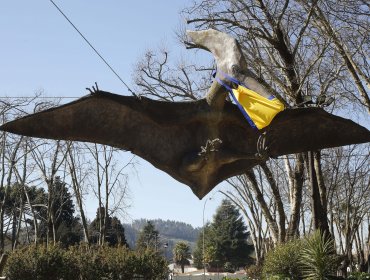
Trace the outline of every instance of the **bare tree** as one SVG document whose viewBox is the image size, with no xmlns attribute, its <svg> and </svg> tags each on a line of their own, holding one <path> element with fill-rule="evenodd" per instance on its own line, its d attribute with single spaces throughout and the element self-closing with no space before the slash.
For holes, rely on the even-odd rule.
<svg viewBox="0 0 370 280">
<path fill-rule="evenodd" d="M 347 148 L 339 148 L 332 151 L 336 161 L 326 161 L 325 164 L 324 172 L 331 175 L 330 180 L 331 184 L 328 198 L 329 208 L 332 209 L 330 215 L 333 234 L 335 234 L 339 243 L 338 249 L 343 255 L 347 256 L 348 263 L 352 262 L 352 255 L 353 249 L 357 249 L 360 256 L 360 265 L 364 265 L 365 260 L 362 247 L 365 243 L 364 238 L 360 238 L 361 228 L 368 224 L 367 217 L 370 210 L 370 205 L 369 200 L 370 190 L 369 147 L 363 146 L 351 146 Z"/>
<path fill-rule="evenodd" d="M 370 88 L 370 79 L 366 69 L 368 69 L 368 62 L 367 55 L 369 48 L 369 43 L 367 39 L 369 36 L 368 19 L 368 15 L 370 11 L 369 6 L 365 5 L 360 1 L 322 1 L 320 5 L 316 5 L 313 12 L 313 19 L 312 23 L 322 35 L 328 38 L 335 47 L 336 51 L 342 59 L 345 67 L 353 81 L 354 85 L 361 97 L 361 102 L 366 108 L 370 114 L 370 100 L 368 92 Z M 308 11 L 307 2 L 301 1 L 302 4 Z M 367 86 L 367 91 L 365 85 Z"/>
<path fill-rule="evenodd" d="M 84 185 L 89 174 L 88 167 L 84 166 L 86 161 L 86 157 L 84 155 L 81 145 L 77 144 L 77 143 L 70 144 L 68 152 L 68 157 L 67 161 L 71 178 L 74 193 L 79 210 L 83 227 L 84 235 L 84 241 L 89 244 L 89 236 L 87 219 L 85 214 L 83 202 L 84 200 L 83 196 L 84 194 Z"/>
<path fill-rule="evenodd" d="M 31 154 L 34 161 L 38 167 L 38 169 L 42 176 L 42 179 L 47 187 L 47 203 L 46 207 L 47 211 L 47 235 L 46 233 L 47 240 L 47 244 L 50 244 L 52 241 L 55 245 L 56 239 L 56 221 L 57 217 L 55 211 L 53 211 L 56 197 L 59 195 L 55 193 L 54 187 L 55 179 L 63 164 L 66 159 L 69 149 L 69 145 L 61 142 L 62 141 L 56 141 L 49 143 L 45 141 L 43 145 L 39 145 L 35 142 L 32 143 L 32 149 Z"/>
<path fill-rule="evenodd" d="M 4 217 L 6 209 L 5 209 L 7 201 L 9 197 L 10 186 L 16 182 L 21 185 L 26 176 L 24 170 L 23 175 L 19 175 L 18 168 L 19 161 L 25 163 L 27 160 L 27 145 L 24 140 L 24 137 L 20 137 L 6 133 L 2 133 L 0 137 L 1 141 L 0 154 L 0 190 L 2 194 L 2 198 L 0 204 L 0 250 L 4 250 L 4 237 L 7 231 L 4 227 Z M 29 107 L 35 100 L 37 96 L 28 99 L 20 98 L 0 100 L 0 108 L 1 120 L 3 123 L 16 117 L 19 117 L 25 114 Z M 20 202 L 20 208 L 18 212 L 19 216 L 17 218 L 13 217 L 13 227 L 12 241 L 13 249 L 16 245 L 16 240 L 20 230 L 21 222 L 21 218 L 24 208 L 23 200 Z M 18 219 L 18 225 L 16 222 Z"/>
<path fill-rule="evenodd" d="M 269 248 L 266 246 L 268 238 L 271 236 L 268 227 L 266 227 L 265 219 L 263 217 L 263 213 L 261 209 L 260 204 L 255 201 L 254 196 L 249 187 L 249 184 L 247 180 L 247 176 L 237 176 L 227 181 L 232 186 L 232 190 L 225 192 L 221 191 L 224 195 L 230 199 L 242 212 L 247 221 L 249 229 L 251 234 L 251 238 L 253 243 L 256 256 L 256 261 L 257 265 L 261 264 L 264 258 L 265 254 Z"/>
<path fill-rule="evenodd" d="M 27 137 L 24 142 L 24 155 L 22 164 L 20 166 L 16 166 L 15 170 L 19 185 L 23 186 L 23 190 L 26 200 L 25 210 L 28 211 L 31 216 L 33 221 L 34 235 L 34 242 L 36 246 L 38 244 L 39 232 L 39 225 L 38 218 L 39 220 L 38 214 L 33 204 L 35 202 L 30 198 L 29 188 L 26 186 L 33 183 L 39 179 L 32 176 L 35 170 L 35 166 L 34 161 L 30 163 L 29 158 L 30 149 Z M 26 216 L 26 213 L 23 215 Z M 26 225 L 27 228 L 27 222 Z"/>
<path fill-rule="evenodd" d="M 167 51 L 162 49 L 158 51 L 147 51 L 143 58 L 135 65 L 134 81 L 140 94 L 157 99 L 169 101 L 188 100 L 196 100 L 206 93 L 209 87 L 211 78 L 209 69 L 188 62 L 182 61 L 171 63 L 170 58 L 170 53 Z"/>
<path fill-rule="evenodd" d="M 92 145 L 85 145 L 89 150 L 91 155 L 94 159 L 94 167 L 90 167 L 93 172 L 92 177 L 96 178 L 91 180 L 90 185 L 97 198 L 99 203 L 97 213 L 99 224 L 98 240 L 100 245 L 104 244 L 107 231 L 108 217 L 114 213 L 119 214 L 119 213 L 124 214 L 128 206 L 127 202 L 128 196 L 128 176 L 124 172 L 127 167 L 134 164 L 133 157 L 123 164 L 122 164 L 117 161 L 118 151 L 117 149 L 104 145 L 99 145 L 96 144 Z"/>
</svg>

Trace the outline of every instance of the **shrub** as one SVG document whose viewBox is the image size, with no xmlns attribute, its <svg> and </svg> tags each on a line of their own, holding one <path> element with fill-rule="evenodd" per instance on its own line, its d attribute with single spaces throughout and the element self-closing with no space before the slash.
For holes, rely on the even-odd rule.
<svg viewBox="0 0 370 280">
<path fill-rule="evenodd" d="M 232 263 L 230 262 L 225 262 L 224 266 L 224 270 L 225 272 L 234 273 L 235 271 L 235 269 Z"/>
<path fill-rule="evenodd" d="M 262 273 L 262 266 L 260 265 L 251 265 L 245 268 L 246 273 L 250 279 L 261 279 Z"/>
<path fill-rule="evenodd" d="M 158 256 L 158 254 L 150 250 L 146 250 L 146 251 L 140 254 L 134 254 L 134 261 L 136 261 L 136 266 L 134 271 L 136 275 L 144 276 L 145 279 L 165 279 L 168 274 L 167 261 L 163 258 Z"/>
<path fill-rule="evenodd" d="M 356 280 L 365 280 L 370 279 L 370 275 L 369 273 L 361 272 L 354 272 L 352 273 L 351 273 L 347 279 Z"/>
<path fill-rule="evenodd" d="M 76 252 L 72 253 L 76 256 L 78 256 L 78 265 L 80 269 L 81 279 L 85 280 L 116 279 L 133 279 L 136 274 L 142 276 L 146 279 L 164 279 L 168 272 L 166 260 L 151 250 L 140 252 L 135 252 L 131 251 L 125 247 L 120 247 L 116 248 L 104 246 L 105 247 L 83 248 L 82 251 L 80 247 L 75 248 Z"/>
<path fill-rule="evenodd" d="M 69 279 L 92 280 L 100 280 L 133 279 L 135 275 L 143 276 L 146 279 L 164 279 L 168 272 L 167 264 L 165 259 L 152 251 L 147 251 L 139 253 L 131 251 L 125 247 L 95 247 L 82 246 L 70 247 L 67 251 L 58 247 L 40 247 L 31 246 L 22 250 L 18 250 L 12 253 L 9 258 L 4 271 L 10 280 L 20 279 L 25 280 L 54 280 Z"/>
<path fill-rule="evenodd" d="M 262 275 L 263 279 L 282 279 L 286 278 L 294 280 L 301 278 L 301 267 L 300 256 L 302 248 L 302 240 L 294 240 L 286 243 L 278 245 L 266 255 L 262 271 Z"/>
<path fill-rule="evenodd" d="M 305 279 L 310 280 L 324 280 L 333 278 L 338 267 L 339 263 L 339 259 L 335 252 L 333 239 L 323 234 L 318 230 L 309 237 L 305 239 L 303 247 L 301 251 L 302 252 L 301 259 L 303 275 Z"/>
<path fill-rule="evenodd" d="M 10 255 L 4 271 L 9 279 L 36 280 L 55 280 L 64 278 L 65 279 L 78 279 L 78 269 L 72 259 L 69 259 L 65 251 L 57 246 L 48 247 L 40 246 L 37 247 L 31 246 L 25 249 L 16 251 L 11 254 Z"/>
<path fill-rule="evenodd" d="M 248 278 L 244 277 L 240 279 L 241 278 L 233 278 L 225 276 L 221 279 L 224 280 L 248 280 Z"/>
<path fill-rule="evenodd" d="M 339 259 L 335 252 L 334 245 L 334 241 L 328 237 L 325 237 L 320 231 L 316 231 L 309 237 L 305 239 L 299 239 L 278 245 L 276 248 L 267 254 L 263 267 L 262 279 L 295 279 L 316 280 L 337 279 L 335 273 L 339 265 Z"/>
<path fill-rule="evenodd" d="M 118 250 L 114 251 L 109 251 L 110 247 L 103 247 L 93 246 L 89 248 L 88 246 L 82 246 L 78 247 L 72 247 L 68 252 L 79 268 L 79 272 L 81 279 L 86 280 L 110 279 L 114 279 L 114 268 L 116 268 L 116 264 L 114 262 L 110 263 L 110 259 L 114 258 Z"/>
</svg>

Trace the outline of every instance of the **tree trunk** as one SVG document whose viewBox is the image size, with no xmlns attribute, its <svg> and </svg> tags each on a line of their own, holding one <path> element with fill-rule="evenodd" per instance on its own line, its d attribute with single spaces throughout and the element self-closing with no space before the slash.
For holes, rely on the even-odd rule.
<svg viewBox="0 0 370 280">
<path fill-rule="evenodd" d="M 104 222 L 103 233 L 103 237 L 104 241 L 105 241 L 107 233 L 108 223 L 109 214 L 108 216 L 109 200 L 109 184 L 108 171 L 108 167 L 106 162 L 105 171 L 105 204 L 104 211 L 105 209 L 104 216 Z M 104 148 L 105 153 L 106 153 L 106 149 Z"/>
<path fill-rule="evenodd" d="M 91 152 L 94 158 L 95 158 L 96 170 L 97 181 L 98 195 L 98 209 L 99 229 L 99 233 L 98 244 L 101 245 L 104 243 L 104 238 L 103 219 L 102 206 L 103 206 L 101 193 L 102 179 L 100 175 L 99 153 L 97 144 L 94 144 L 94 150 L 95 151 Z"/>
<path fill-rule="evenodd" d="M 47 202 L 47 223 L 46 221 L 47 227 L 46 240 L 46 244 L 48 247 L 50 243 L 53 239 L 53 232 L 52 213 L 53 209 L 52 208 L 52 201 L 54 197 L 53 190 L 53 178 L 49 178 L 51 179 L 47 180 L 48 197 Z"/>
<path fill-rule="evenodd" d="M 289 176 L 292 180 L 293 183 L 291 187 L 293 189 L 291 193 L 292 193 L 291 200 L 290 205 L 291 203 L 291 211 L 290 220 L 287 233 L 287 237 L 290 239 L 298 235 L 298 232 L 300 220 L 300 213 L 302 201 L 302 197 L 304 177 L 304 158 L 302 153 L 296 155 L 296 165 L 294 170 L 294 174 L 289 174 Z"/>
<path fill-rule="evenodd" d="M 24 187 L 24 191 L 26 196 L 27 202 L 30 208 L 32 215 L 34 227 L 34 244 L 37 245 L 38 243 L 38 237 L 39 233 L 37 217 L 36 218 L 36 213 L 32 204 L 30 200 L 30 198 L 27 190 L 25 184 Z"/>
<path fill-rule="evenodd" d="M 18 150 L 22 141 L 23 137 L 22 136 L 18 142 L 17 142 L 9 160 L 10 166 L 8 170 L 8 174 L 5 189 L 3 184 L 4 183 L 5 173 L 5 132 L 3 135 L 3 147 L 2 145 L 3 151 L 2 160 L 3 174 L 1 184 L 1 188 L 3 188 L 4 190 L 3 200 L 1 201 L 0 210 L 0 252 L 1 254 L 4 250 L 4 220 L 5 208 L 6 202 L 8 198 L 8 193 L 10 188 L 12 177 L 13 171 L 16 161 L 15 161 Z"/>
<path fill-rule="evenodd" d="M 87 222 L 84 211 L 83 206 L 81 190 L 81 186 L 77 179 L 76 168 L 75 161 L 72 154 L 72 149 L 70 149 L 68 153 L 69 153 L 69 158 L 70 160 L 68 161 L 70 172 L 72 179 L 72 186 L 75 194 L 77 205 L 79 209 L 80 214 L 83 227 L 84 235 L 84 240 L 88 245 L 90 241 L 89 239 L 89 235 Z"/>
<path fill-rule="evenodd" d="M 279 239 L 279 232 L 277 223 L 274 219 L 272 215 L 261 191 L 258 186 L 258 184 L 254 173 L 253 170 L 248 170 L 247 172 L 246 170 L 246 175 L 250 182 L 251 182 L 251 186 L 255 194 L 256 199 L 259 204 L 261 207 L 262 211 L 267 223 L 274 243 L 277 243 Z"/>
<path fill-rule="evenodd" d="M 286 237 L 286 230 L 285 226 L 286 217 L 283 204 L 280 193 L 279 189 L 271 171 L 266 164 L 267 163 L 262 163 L 261 166 L 266 176 L 272 190 L 272 191 L 277 208 L 277 210 L 279 217 L 278 228 L 279 226 L 279 242 L 284 242 Z"/>
<path fill-rule="evenodd" d="M 313 153 L 314 157 L 314 167 L 317 179 L 320 195 L 321 204 L 324 211 L 324 213 L 327 217 L 327 193 L 323 175 L 322 171 L 321 160 L 321 151 L 317 151 Z"/>
<path fill-rule="evenodd" d="M 22 220 L 22 216 L 24 211 L 24 207 L 23 196 L 21 199 L 21 206 L 19 212 L 18 223 L 17 228 L 13 245 L 13 250 L 15 250 L 18 244 L 19 236 L 21 230 Z"/>
<path fill-rule="evenodd" d="M 31 244 L 30 231 L 29 227 L 28 226 L 27 222 L 26 222 L 25 223 L 26 232 L 27 236 L 27 240 L 28 244 Z M 26 217 L 26 215 L 24 211 L 23 216 L 24 220 L 26 221 Z"/>
<path fill-rule="evenodd" d="M 321 202 L 320 192 L 317 178 L 314 166 L 314 161 L 313 152 L 311 151 L 307 153 L 307 168 L 309 177 L 311 192 L 312 215 L 313 225 L 315 230 L 319 229 L 322 233 L 326 235 L 330 234 L 326 212 Z"/>
<path fill-rule="evenodd" d="M 17 226 L 17 216 L 16 209 L 13 209 L 12 214 L 12 234 L 11 243 L 12 247 L 11 245 L 12 250 L 14 250 L 16 241 L 14 240 L 16 240 Z"/>
</svg>

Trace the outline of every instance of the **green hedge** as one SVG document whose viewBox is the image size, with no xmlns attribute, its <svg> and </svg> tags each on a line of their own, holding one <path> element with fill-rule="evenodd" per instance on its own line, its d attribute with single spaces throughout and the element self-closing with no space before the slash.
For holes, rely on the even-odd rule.
<svg viewBox="0 0 370 280">
<path fill-rule="evenodd" d="M 131 251 L 124 247 L 113 248 L 111 247 L 88 247 L 84 246 L 72 247 L 67 250 L 56 247 L 30 246 L 24 249 L 15 251 L 10 255 L 5 269 L 5 273 L 9 280 L 59 280 L 63 279 L 90 280 L 100 280 L 133 279 L 138 276 L 142 276 L 145 279 L 165 279 L 168 272 L 167 265 L 165 259 L 152 251 L 148 251 L 139 253 Z"/>
</svg>

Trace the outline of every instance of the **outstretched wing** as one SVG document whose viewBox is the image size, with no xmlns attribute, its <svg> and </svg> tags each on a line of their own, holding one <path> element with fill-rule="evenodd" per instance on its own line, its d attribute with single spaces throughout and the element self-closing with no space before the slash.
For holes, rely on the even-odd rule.
<svg viewBox="0 0 370 280">
<path fill-rule="evenodd" d="M 209 192 L 219 183 L 229 177 L 241 174 L 264 159 L 254 156 L 257 152 L 257 144 L 260 134 L 251 128 L 234 105 L 226 103 L 222 112 L 213 110 L 205 99 L 189 102 L 167 102 L 119 95 L 99 91 L 68 104 L 27 116 L 5 124 L 0 129 L 14 133 L 33 137 L 90 142 L 109 145 L 130 151 L 148 161 L 156 167 L 166 172 L 179 181 L 189 186 L 200 199 Z M 273 156 L 370 141 L 370 131 L 348 120 L 330 114 L 321 109 L 302 109 L 286 110 L 278 114 L 269 127 L 265 129 L 264 134 L 268 155 Z"/>
<path fill-rule="evenodd" d="M 282 155 L 322 149 L 369 142 L 370 140 L 370 132 L 365 128 L 348 119 L 333 115 L 320 108 L 314 107 L 306 108 L 287 109 L 277 115 L 265 130 L 266 138 L 266 144 L 268 148 L 269 156 L 274 157 Z"/>
<path fill-rule="evenodd" d="M 104 144 L 130 151 L 148 161 L 156 167 L 166 172 L 179 181 L 189 186 L 198 197 L 202 197 L 221 181 L 226 178 L 224 174 L 218 174 L 218 170 L 222 168 L 222 163 L 212 164 L 218 160 L 212 160 L 201 157 L 198 154 L 212 134 L 225 139 L 224 144 L 228 144 L 227 137 L 218 134 L 219 126 L 223 126 L 222 130 L 224 134 L 232 134 L 233 128 L 242 132 L 245 128 L 244 122 L 234 115 L 239 113 L 231 108 L 220 123 L 218 114 L 210 112 L 209 106 L 205 100 L 190 102 L 179 102 L 173 103 L 113 94 L 108 92 L 98 91 L 98 92 L 81 98 L 73 102 L 30 115 L 2 125 L 1 130 L 32 137 L 89 142 Z M 257 141 L 253 131 L 247 127 L 247 134 L 251 134 L 247 143 Z M 243 163 L 243 169 L 247 168 L 256 163 L 255 159 L 252 164 L 248 161 Z M 245 143 L 235 150 L 237 154 L 246 145 Z M 236 140 L 242 142 L 245 132 Z M 254 145 L 250 145 L 254 153 Z M 234 170 L 231 175 L 238 174 Z"/>
</svg>

